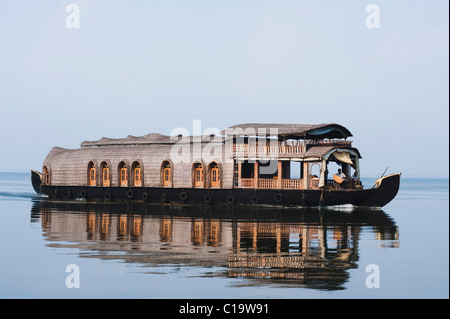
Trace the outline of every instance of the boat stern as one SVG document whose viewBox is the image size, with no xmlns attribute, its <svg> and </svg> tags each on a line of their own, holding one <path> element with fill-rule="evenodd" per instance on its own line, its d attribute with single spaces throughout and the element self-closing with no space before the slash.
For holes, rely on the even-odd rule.
<svg viewBox="0 0 450 319">
<path fill-rule="evenodd" d="M 37 194 L 40 194 L 41 192 L 42 177 L 43 175 L 40 173 L 34 170 L 31 170 L 31 181 L 33 188 Z"/>
</svg>

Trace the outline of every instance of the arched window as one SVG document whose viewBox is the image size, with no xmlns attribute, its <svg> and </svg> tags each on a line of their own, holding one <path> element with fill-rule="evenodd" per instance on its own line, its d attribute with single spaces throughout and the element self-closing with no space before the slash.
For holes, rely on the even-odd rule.
<svg viewBox="0 0 450 319">
<path fill-rule="evenodd" d="M 220 173 L 218 164 L 214 162 L 213 162 L 209 165 L 210 179 L 210 187 L 213 188 L 220 188 Z"/>
<path fill-rule="evenodd" d="M 142 173 L 141 166 L 139 162 L 135 161 L 132 165 L 133 179 L 133 186 L 142 186 Z"/>
<path fill-rule="evenodd" d="M 163 187 L 172 187 L 172 169 L 171 165 L 169 161 L 164 161 L 161 166 L 161 173 L 162 183 Z"/>
<path fill-rule="evenodd" d="M 110 175 L 110 170 L 108 165 L 106 162 L 102 162 L 101 164 L 102 180 L 102 186 L 107 187 L 111 186 L 110 185 L 111 176 Z"/>
<path fill-rule="evenodd" d="M 44 165 L 43 170 L 43 184 L 48 185 L 50 185 L 50 173 L 46 165 L 45 167 Z"/>
<path fill-rule="evenodd" d="M 94 163 L 91 160 L 88 165 L 88 185 L 91 186 L 96 186 L 96 172 Z"/>
<path fill-rule="evenodd" d="M 119 186 L 126 187 L 128 186 L 128 176 L 127 167 L 125 163 L 124 162 L 120 162 L 118 170 L 119 176 Z"/>
<path fill-rule="evenodd" d="M 203 165 L 200 163 L 194 163 L 193 169 L 194 177 L 194 187 L 203 188 L 204 186 L 204 174 Z"/>
</svg>

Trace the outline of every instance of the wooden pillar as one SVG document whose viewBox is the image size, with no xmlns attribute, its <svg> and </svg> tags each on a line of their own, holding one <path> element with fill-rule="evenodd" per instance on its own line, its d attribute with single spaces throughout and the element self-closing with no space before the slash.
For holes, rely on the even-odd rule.
<svg viewBox="0 0 450 319">
<path fill-rule="evenodd" d="M 255 252 L 257 251 L 257 247 L 258 231 L 258 225 L 255 221 L 253 224 L 252 235 L 253 235 L 252 242 L 252 246 Z"/>
<path fill-rule="evenodd" d="M 254 167 L 254 188 L 258 188 L 259 169 L 259 164 L 257 160 L 255 160 Z"/>
<path fill-rule="evenodd" d="M 303 162 L 303 189 L 307 189 L 308 187 L 308 181 L 309 175 L 308 162 L 304 161 L 306 162 Z"/>
<path fill-rule="evenodd" d="M 281 228 L 280 224 L 277 224 L 276 229 L 276 252 L 279 254 L 281 251 Z"/>
<path fill-rule="evenodd" d="M 275 187 L 281 189 L 282 187 L 282 175 L 283 177 L 282 172 L 282 161 L 278 160 L 278 185 Z"/>
<path fill-rule="evenodd" d="M 242 186 L 242 181 L 241 183 L 242 175 L 242 161 L 238 160 L 238 187 L 241 188 Z"/>
</svg>

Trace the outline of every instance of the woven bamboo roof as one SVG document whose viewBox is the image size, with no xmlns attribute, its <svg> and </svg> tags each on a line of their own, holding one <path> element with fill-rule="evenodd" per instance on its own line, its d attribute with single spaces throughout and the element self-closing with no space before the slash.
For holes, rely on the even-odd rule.
<svg viewBox="0 0 450 319">
<path fill-rule="evenodd" d="M 96 141 L 85 141 L 81 143 L 81 147 L 121 145 L 156 144 L 175 144 L 181 142 L 190 143 L 198 141 L 205 142 L 223 142 L 225 139 L 237 136 L 254 136 L 262 134 L 266 136 L 275 136 L 286 139 L 325 139 L 346 138 L 352 136 L 351 132 L 343 126 L 334 123 L 328 124 L 280 124 L 258 123 L 248 123 L 235 125 L 227 128 L 220 133 L 224 136 L 213 136 L 209 135 L 197 136 L 169 136 L 156 133 L 153 133 L 138 137 L 130 135 L 125 138 L 110 138 L 104 137 Z"/>
<path fill-rule="evenodd" d="M 129 135 L 128 137 L 124 138 L 110 138 L 104 137 L 99 140 L 95 141 L 85 141 L 81 143 L 81 147 L 101 146 L 124 145 L 131 145 L 154 144 L 176 144 L 180 142 L 183 143 L 190 143 L 199 141 L 204 142 L 222 142 L 224 139 L 224 137 L 208 135 L 202 136 L 169 136 L 156 133 L 152 133 L 144 136 L 138 137 Z"/>
</svg>

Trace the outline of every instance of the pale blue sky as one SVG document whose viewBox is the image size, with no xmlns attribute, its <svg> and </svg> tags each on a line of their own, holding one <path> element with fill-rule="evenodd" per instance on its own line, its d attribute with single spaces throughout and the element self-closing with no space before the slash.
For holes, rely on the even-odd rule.
<svg viewBox="0 0 450 319">
<path fill-rule="evenodd" d="M 405 177 L 448 177 L 449 98 L 448 1 L 285 1 L 281 0 L 163 1 L 134 0 L 34 1 L 3 0 L 0 5 L 0 129 L 1 171 L 41 170 L 43 160 L 53 146 L 77 148 L 82 141 L 110 137 L 139 136 L 154 132 L 168 134 L 176 127 L 192 128 L 192 120 L 201 120 L 204 127 L 224 128 L 238 123 L 257 122 L 298 123 L 340 123 L 353 133 L 354 144 L 362 153 L 361 170 L 362 176 L 380 176 L 388 165 L 388 173 L 403 172 Z M 368 29 L 365 25 L 366 5 L 376 3 L 380 9 L 380 29 Z M 80 29 L 68 29 L 65 24 L 67 14 L 64 9 L 72 2 L 80 6 Z"/>
</svg>

